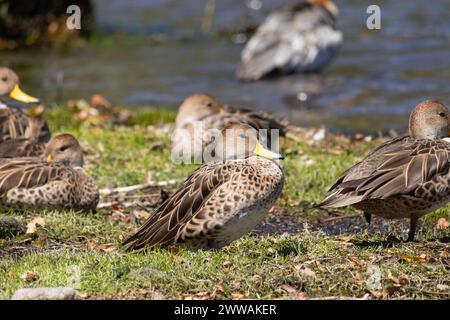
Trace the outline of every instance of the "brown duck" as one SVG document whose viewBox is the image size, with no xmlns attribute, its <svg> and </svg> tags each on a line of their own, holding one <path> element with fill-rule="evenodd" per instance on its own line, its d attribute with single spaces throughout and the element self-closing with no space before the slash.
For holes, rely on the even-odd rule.
<svg viewBox="0 0 450 320">
<path fill-rule="evenodd" d="M 445 205 L 450 199 L 450 143 L 446 141 L 449 132 L 450 112 L 445 105 L 437 101 L 424 101 L 414 108 L 411 114 L 409 122 L 409 134 L 384 143 L 370 153 L 367 157 L 341 175 L 329 190 L 334 192 L 326 198 L 319 206 L 326 208 L 334 208 L 352 205 L 356 208 L 363 211 L 367 221 L 370 223 L 371 215 L 374 214 L 387 219 L 409 218 L 411 222 L 408 240 L 413 241 L 419 218 Z"/>
<path fill-rule="evenodd" d="M 267 136 L 261 138 L 263 145 L 270 147 L 272 138 L 271 134 L 271 130 L 278 130 L 280 136 L 284 135 L 287 124 L 286 119 L 276 119 L 270 112 L 258 112 L 246 109 L 239 109 L 224 105 L 217 99 L 209 94 L 201 93 L 197 93 L 192 95 L 184 100 L 178 111 L 176 119 L 176 130 L 172 138 L 172 155 L 178 155 L 185 146 L 190 146 L 191 150 L 190 154 L 196 159 L 202 159 L 204 149 L 215 141 L 211 136 L 214 132 L 213 129 L 219 132 L 224 128 L 233 124 L 244 123 L 258 130 L 267 130 Z M 190 161 L 191 157 L 188 156 L 185 158 Z"/>
<path fill-rule="evenodd" d="M 17 74 L 10 69 L 0 67 L 0 141 L 4 141 L 12 139 L 20 139 L 25 138 L 30 122 L 30 118 L 20 109 L 39 102 L 39 100 L 24 93 L 19 86 L 19 80 Z M 35 138 L 41 142 L 48 142 L 51 136 L 50 130 L 45 122 L 40 132 L 37 132 Z"/>
<path fill-rule="evenodd" d="M 45 148 L 47 143 L 39 139 L 39 134 L 45 129 L 46 125 L 45 119 L 41 116 L 34 117 L 28 118 L 29 125 L 27 127 L 23 138 L 10 139 L 2 142 L 0 142 L 0 158 L 32 157 L 35 157 L 43 155 Z"/>
<path fill-rule="evenodd" d="M 62 134 L 53 138 L 46 146 L 43 157 L 7 159 L 0 160 L 0 210 L 60 209 L 67 208 L 86 211 L 95 210 L 99 199 L 99 191 L 93 179 L 86 174 L 82 168 L 83 164 L 83 151 L 77 140 L 71 134 Z"/>
<path fill-rule="evenodd" d="M 124 245 L 130 250 L 137 250 L 145 247 L 164 246 L 175 244 L 185 244 L 192 248 L 220 248 L 241 237 L 248 232 L 264 218 L 267 212 L 282 192 L 284 181 L 284 174 L 276 162 L 272 159 L 281 159 L 280 155 L 274 153 L 263 148 L 257 140 L 257 132 L 251 127 L 245 124 L 235 124 L 223 129 L 222 137 L 217 146 L 217 154 L 221 161 L 204 165 L 193 173 L 185 182 L 182 188 L 177 191 L 160 206 L 135 234 L 125 241 Z"/>
</svg>

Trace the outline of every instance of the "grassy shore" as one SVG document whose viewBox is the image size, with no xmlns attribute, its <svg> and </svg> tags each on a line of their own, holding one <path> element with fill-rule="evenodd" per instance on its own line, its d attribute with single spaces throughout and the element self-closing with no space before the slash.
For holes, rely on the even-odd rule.
<svg viewBox="0 0 450 320">
<path fill-rule="evenodd" d="M 168 184 L 162 187 L 150 187 L 132 194 L 102 197 L 101 202 L 104 207 L 95 214 L 72 212 L 31 212 L 26 214 L 2 213 L 7 216 L 14 217 L 26 224 L 42 217 L 44 226 L 38 225 L 35 232 L 14 237 L 0 236 L 0 299 L 9 299 L 16 289 L 24 287 L 71 286 L 76 288 L 81 298 L 90 299 L 106 298 L 117 299 L 147 298 L 152 299 L 236 299 L 255 298 L 259 299 L 360 298 L 450 298 L 450 228 L 437 228 L 438 218 L 449 218 L 447 207 L 423 219 L 416 243 L 403 243 L 398 240 L 406 237 L 407 221 L 385 221 L 375 218 L 369 229 L 360 212 L 350 209 L 328 212 L 311 208 L 326 195 L 326 189 L 337 175 L 361 158 L 380 141 L 368 139 L 330 135 L 318 142 L 312 138 L 314 131 L 294 130 L 282 144 L 286 157 L 282 165 L 286 175 L 286 186 L 283 194 L 264 223 L 256 228 L 251 234 L 221 250 L 201 251 L 190 251 L 183 248 L 161 249 L 146 254 L 142 253 L 123 254 L 117 245 L 135 230 L 161 201 L 174 191 L 179 184 Z M 53 133 L 70 132 L 78 138 L 86 151 L 85 168 L 96 180 L 101 189 L 133 185 L 151 181 L 183 180 L 197 165 L 177 165 L 170 162 L 169 145 L 174 114 L 146 108 L 133 111 L 130 118 L 121 125 L 109 126 L 94 126 L 75 120 L 66 107 L 60 107 L 46 112 Z"/>
</svg>

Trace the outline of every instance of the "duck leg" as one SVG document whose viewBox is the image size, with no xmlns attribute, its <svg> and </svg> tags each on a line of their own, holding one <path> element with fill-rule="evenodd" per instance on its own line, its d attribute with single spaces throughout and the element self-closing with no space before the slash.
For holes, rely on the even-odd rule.
<svg viewBox="0 0 450 320">
<path fill-rule="evenodd" d="M 364 214 L 364 217 L 368 224 L 370 225 L 371 221 L 371 214 L 366 212 L 362 213 Z"/>
<path fill-rule="evenodd" d="M 410 219 L 410 228 L 407 241 L 414 241 L 416 231 L 418 223 L 419 217 L 415 216 L 412 216 Z"/>
</svg>

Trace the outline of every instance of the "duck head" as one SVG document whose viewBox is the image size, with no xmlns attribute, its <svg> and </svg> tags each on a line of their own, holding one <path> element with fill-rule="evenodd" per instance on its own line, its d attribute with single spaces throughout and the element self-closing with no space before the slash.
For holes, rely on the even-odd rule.
<svg viewBox="0 0 450 320">
<path fill-rule="evenodd" d="M 273 160 L 283 159 L 282 155 L 266 149 L 258 140 L 258 131 L 249 125 L 240 123 L 233 123 L 224 128 L 221 132 L 216 148 L 216 155 L 223 160 L 240 159 L 244 159 L 253 156 L 258 156 Z"/>
<path fill-rule="evenodd" d="M 17 74 L 9 68 L 0 67 L 0 97 L 8 97 L 14 100 L 25 103 L 39 103 L 39 99 L 30 96 L 25 93 L 20 89 L 19 84 L 19 80 Z"/>
<path fill-rule="evenodd" d="M 70 134 L 60 134 L 51 139 L 47 145 L 45 149 L 44 154 L 48 163 L 56 162 L 58 163 L 62 163 L 65 165 L 73 167 L 83 167 L 83 150 L 81 146 L 75 137 Z"/>
<path fill-rule="evenodd" d="M 409 134 L 412 138 L 419 139 L 442 139 L 449 136 L 450 122 L 450 111 L 444 104 L 436 100 L 426 100 L 415 107 L 411 113 L 409 121 Z"/>
<path fill-rule="evenodd" d="M 207 94 L 202 93 L 198 93 L 192 95 L 185 99 L 179 108 L 176 119 L 176 124 L 178 128 L 189 122 L 199 121 L 205 117 L 216 114 L 223 113 L 223 107 L 220 101 L 213 97 Z"/>
</svg>

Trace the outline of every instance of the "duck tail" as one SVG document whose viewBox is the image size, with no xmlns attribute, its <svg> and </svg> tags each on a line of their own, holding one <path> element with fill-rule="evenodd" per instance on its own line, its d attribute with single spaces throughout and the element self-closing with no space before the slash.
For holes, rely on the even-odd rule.
<svg viewBox="0 0 450 320">
<path fill-rule="evenodd" d="M 334 192 L 334 193 L 330 195 L 322 201 L 322 202 L 315 206 L 317 208 L 337 208 L 352 205 L 359 202 L 364 199 L 362 195 L 360 196 L 348 194 L 342 194 L 338 192 Z"/>
</svg>

